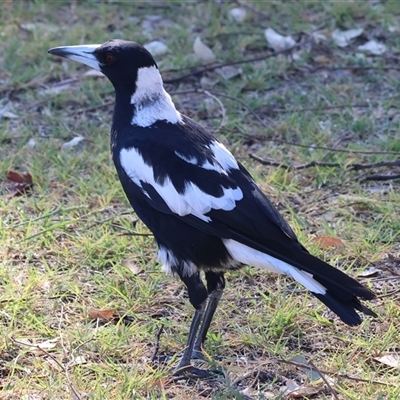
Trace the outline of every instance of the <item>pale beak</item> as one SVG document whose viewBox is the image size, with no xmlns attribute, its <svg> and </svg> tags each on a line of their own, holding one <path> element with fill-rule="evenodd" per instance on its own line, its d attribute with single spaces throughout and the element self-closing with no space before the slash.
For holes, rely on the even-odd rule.
<svg viewBox="0 0 400 400">
<path fill-rule="evenodd" d="M 100 71 L 100 66 L 99 62 L 94 53 L 97 48 L 101 46 L 100 44 L 91 44 L 89 45 L 66 46 L 51 48 L 53 49 L 48 50 L 48 53 L 59 56 L 67 58 L 85 64 L 94 69 Z"/>
</svg>

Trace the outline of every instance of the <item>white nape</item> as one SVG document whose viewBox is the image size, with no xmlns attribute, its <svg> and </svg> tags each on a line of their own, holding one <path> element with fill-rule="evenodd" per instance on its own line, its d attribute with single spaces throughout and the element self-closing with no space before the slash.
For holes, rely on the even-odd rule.
<svg viewBox="0 0 400 400">
<path fill-rule="evenodd" d="M 131 121 L 132 125 L 136 125 L 142 127 L 148 127 L 158 121 L 163 120 L 175 124 L 181 121 L 181 115 L 176 109 L 169 94 L 165 91 L 160 73 L 156 66 L 139 68 L 136 83 L 136 89 L 131 98 L 131 102 L 135 107 L 135 113 Z"/>
</svg>

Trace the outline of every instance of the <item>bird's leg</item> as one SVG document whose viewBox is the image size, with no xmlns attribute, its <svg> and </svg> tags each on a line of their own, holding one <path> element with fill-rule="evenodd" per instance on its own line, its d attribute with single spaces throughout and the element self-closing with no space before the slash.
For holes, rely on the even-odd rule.
<svg viewBox="0 0 400 400">
<path fill-rule="evenodd" d="M 174 373 L 177 374 L 184 373 L 188 373 L 197 377 L 208 377 L 210 372 L 193 367 L 190 362 L 191 357 L 199 326 L 204 313 L 207 299 L 207 291 L 200 277 L 199 273 L 188 277 L 178 272 L 181 279 L 186 285 L 188 290 L 189 300 L 196 310 L 190 327 L 188 338 L 185 350 L 181 359 Z"/>
<path fill-rule="evenodd" d="M 181 359 L 177 367 L 177 370 L 182 370 L 186 368 L 191 366 L 190 362 L 197 333 L 200 323 L 204 313 L 205 307 L 206 302 L 204 302 L 198 310 L 197 308 L 193 317 L 189 332 L 188 338 L 185 350 Z"/>
<path fill-rule="evenodd" d="M 203 321 L 201 326 L 191 354 L 191 358 L 198 359 L 204 359 L 204 356 L 202 352 L 202 346 L 206 338 L 207 333 L 213 317 L 219 302 L 222 296 L 225 285 L 225 281 L 223 273 L 206 272 L 207 287 L 209 295 L 208 296 L 208 303 L 206 309 L 204 313 Z"/>
</svg>

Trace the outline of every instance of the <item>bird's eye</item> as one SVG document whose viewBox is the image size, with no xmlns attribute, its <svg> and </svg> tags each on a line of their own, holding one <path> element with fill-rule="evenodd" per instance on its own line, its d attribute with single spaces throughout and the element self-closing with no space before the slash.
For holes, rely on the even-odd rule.
<svg viewBox="0 0 400 400">
<path fill-rule="evenodd" d="M 110 64 L 114 63 L 116 59 L 114 54 L 110 52 L 107 52 L 104 57 L 104 59 L 105 63 L 109 65 Z"/>
</svg>

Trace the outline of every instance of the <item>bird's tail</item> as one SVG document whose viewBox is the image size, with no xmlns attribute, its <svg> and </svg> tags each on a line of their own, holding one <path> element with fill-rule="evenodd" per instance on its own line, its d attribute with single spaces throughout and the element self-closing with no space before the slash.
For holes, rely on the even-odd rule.
<svg viewBox="0 0 400 400">
<path fill-rule="evenodd" d="M 278 273 L 283 273 L 291 277 L 301 284 L 306 288 L 336 314 L 347 324 L 351 326 L 359 325 L 362 321 L 357 311 L 376 317 L 375 313 L 363 305 L 358 298 L 365 300 L 370 300 L 375 297 L 374 293 L 354 279 L 323 261 L 311 255 L 307 251 L 296 249 L 292 252 L 286 252 L 287 256 L 280 257 L 279 259 L 265 252 L 257 250 L 237 241 L 231 239 L 229 240 L 224 240 L 225 245 L 233 258 L 239 262 Z"/>
</svg>

